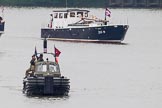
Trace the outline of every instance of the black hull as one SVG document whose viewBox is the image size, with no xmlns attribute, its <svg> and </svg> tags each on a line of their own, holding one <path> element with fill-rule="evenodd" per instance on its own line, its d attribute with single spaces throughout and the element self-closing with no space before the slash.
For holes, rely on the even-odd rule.
<svg viewBox="0 0 162 108">
<path fill-rule="evenodd" d="M 28 78 L 25 80 L 24 80 L 23 84 L 24 82 L 23 93 L 24 93 L 28 96 L 42 95 L 53 96 L 67 96 L 69 92 L 70 88 L 69 81 L 69 79 L 63 78 L 62 77 L 58 78 L 49 77 L 39 78 L 30 77 Z"/>
<path fill-rule="evenodd" d="M 60 28 L 56 29 L 42 28 L 41 31 L 41 38 L 46 38 L 55 40 L 68 41 L 79 41 L 96 42 L 120 42 L 124 40 L 125 36 L 126 33 L 128 29 L 128 25 L 114 25 L 110 26 L 110 25 L 108 26 L 92 27 L 70 28 Z"/>
<path fill-rule="evenodd" d="M 4 30 L 5 22 L 1 22 L 0 25 L 0 37 L 4 32 Z"/>
</svg>

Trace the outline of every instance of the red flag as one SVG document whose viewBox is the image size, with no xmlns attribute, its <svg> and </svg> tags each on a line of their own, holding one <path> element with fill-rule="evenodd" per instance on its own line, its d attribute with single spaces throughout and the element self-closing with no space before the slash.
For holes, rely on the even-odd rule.
<svg viewBox="0 0 162 108">
<path fill-rule="evenodd" d="M 58 63 L 58 57 L 55 57 L 55 62 Z"/>
<path fill-rule="evenodd" d="M 105 16 L 109 16 L 110 17 L 111 16 L 111 12 L 107 7 L 105 11 Z"/>
<path fill-rule="evenodd" d="M 59 57 L 59 56 L 61 52 L 54 46 L 55 57 Z"/>
</svg>

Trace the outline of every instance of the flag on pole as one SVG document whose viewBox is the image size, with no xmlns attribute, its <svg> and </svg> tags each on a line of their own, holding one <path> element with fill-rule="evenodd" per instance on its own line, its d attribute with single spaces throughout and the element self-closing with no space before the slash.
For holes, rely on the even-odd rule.
<svg viewBox="0 0 162 108">
<path fill-rule="evenodd" d="M 35 52 L 34 53 L 36 57 L 37 55 L 37 50 L 35 45 Z"/>
<path fill-rule="evenodd" d="M 58 58 L 61 52 L 61 51 L 58 50 L 55 46 L 54 44 L 54 50 L 55 58 L 55 62 L 58 63 Z"/>
<path fill-rule="evenodd" d="M 55 57 L 55 62 L 58 63 L 58 57 Z"/>
<path fill-rule="evenodd" d="M 111 16 L 111 12 L 107 7 L 105 10 L 105 16 L 109 16 L 110 17 Z"/>
<path fill-rule="evenodd" d="M 61 52 L 54 46 L 55 57 L 59 57 L 59 56 Z"/>
<path fill-rule="evenodd" d="M 36 46 L 35 47 L 35 52 L 34 53 L 37 59 L 38 59 Z"/>
</svg>

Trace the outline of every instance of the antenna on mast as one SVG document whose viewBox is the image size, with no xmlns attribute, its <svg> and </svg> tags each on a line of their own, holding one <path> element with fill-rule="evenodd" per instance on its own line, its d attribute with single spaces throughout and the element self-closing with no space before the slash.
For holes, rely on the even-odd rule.
<svg viewBox="0 0 162 108">
<path fill-rule="evenodd" d="M 2 18 L 4 18 L 4 7 L 2 5 Z"/>
</svg>

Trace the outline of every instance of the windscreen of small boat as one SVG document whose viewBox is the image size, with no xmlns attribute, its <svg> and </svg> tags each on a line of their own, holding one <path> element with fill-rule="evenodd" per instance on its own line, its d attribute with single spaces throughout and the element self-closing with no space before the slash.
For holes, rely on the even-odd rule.
<svg viewBox="0 0 162 108">
<path fill-rule="evenodd" d="M 36 71 L 39 72 L 48 72 L 46 71 L 53 72 L 59 72 L 59 68 L 58 65 L 50 64 L 49 65 L 45 64 L 40 64 L 36 66 Z"/>
<path fill-rule="evenodd" d="M 39 65 L 36 67 L 36 71 L 41 72 L 47 72 L 47 65 L 45 64 L 40 64 L 42 65 Z"/>
<path fill-rule="evenodd" d="M 52 72 L 57 72 L 57 67 L 54 65 L 49 65 L 49 71 Z"/>
</svg>

